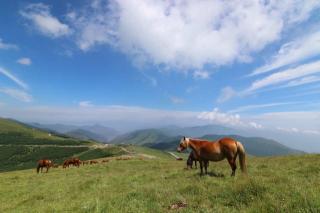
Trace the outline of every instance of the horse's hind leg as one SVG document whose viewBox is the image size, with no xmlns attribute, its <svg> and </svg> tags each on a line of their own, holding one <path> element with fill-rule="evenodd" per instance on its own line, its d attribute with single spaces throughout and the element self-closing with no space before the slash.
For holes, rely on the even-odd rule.
<svg viewBox="0 0 320 213">
<path fill-rule="evenodd" d="M 197 170 L 197 160 L 193 161 L 195 162 L 195 167 Z"/>
<path fill-rule="evenodd" d="M 231 176 L 235 176 L 235 172 L 237 167 L 236 164 L 236 160 L 233 158 L 229 158 L 228 161 L 232 170 Z"/>
</svg>

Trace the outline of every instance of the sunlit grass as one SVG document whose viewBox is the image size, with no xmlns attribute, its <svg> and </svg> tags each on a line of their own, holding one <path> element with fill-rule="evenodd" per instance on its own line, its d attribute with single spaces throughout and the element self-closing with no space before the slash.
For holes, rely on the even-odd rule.
<svg viewBox="0 0 320 213">
<path fill-rule="evenodd" d="M 0 174 L 0 212 L 164 212 L 168 210 L 168 206 L 175 202 L 182 201 L 187 203 L 187 207 L 176 211 L 185 212 L 320 212 L 320 155 L 305 155 L 303 156 L 296 156 L 261 158 L 250 157 L 248 161 L 249 176 L 245 177 L 238 172 L 235 178 L 230 177 L 230 169 L 226 161 L 215 163 L 210 163 L 210 176 L 199 177 L 199 170 L 184 170 L 185 162 L 172 160 L 173 158 L 137 159 L 117 161 L 113 160 L 108 163 L 64 170 L 60 168 L 51 170 L 46 174 L 36 174 L 34 169 Z"/>
</svg>

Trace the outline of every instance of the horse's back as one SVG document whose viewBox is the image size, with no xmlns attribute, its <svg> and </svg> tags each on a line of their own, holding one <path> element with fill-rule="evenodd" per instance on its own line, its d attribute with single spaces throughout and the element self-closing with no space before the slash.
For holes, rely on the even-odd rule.
<svg viewBox="0 0 320 213">
<path fill-rule="evenodd" d="M 202 156 L 207 156 L 204 158 L 208 158 L 210 160 L 215 161 L 219 161 L 224 159 L 225 157 L 232 156 L 236 153 L 237 149 L 237 141 L 230 137 L 225 137 L 216 141 L 208 142 L 202 142 L 202 149 L 201 147 Z"/>
<path fill-rule="evenodd" d="M 237 142 L 236 140 L 230 137 L 224 137 L 226 138 L 221 138 L 218 142 L 221 148 L 221 150 L 226 156 L 227 157 L 233 157 L 237 152 L 238 147 Z"/>
<path fill-rule="evenodd" d="M 216 143 L 219 143 L 220 146 L 228 147 L 229 148 L 236 147 L 237 145 L 237 141 L 234 139 L 230 137 L 224 137 L 226 138 L 222 138 Z"/>
</svg>

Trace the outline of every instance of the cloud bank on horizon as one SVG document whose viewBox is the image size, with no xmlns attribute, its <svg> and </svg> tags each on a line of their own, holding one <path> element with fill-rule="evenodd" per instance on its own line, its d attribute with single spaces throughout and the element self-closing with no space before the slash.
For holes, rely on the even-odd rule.
<svg viewBox="0 0 320 213">
<path fill-rule="evenodd" d="M 27 3 L 17 4 L 11 22 L 16 24 L 10 26 L 0 21 L 1 27 L 9 32 L 11 28 L 19 28 L 21 36 L 13 31 L 11 37 L 4 32 L 0 34 L 0 54 L 12 63 L 0 61 L 0 94 L 10 99 L 5 103 L 0 105 L 0 111 L 3 116 L 15 116 L 29 121 L 32 119 L 47 122 L 51 119 L 61 122 L 119 122 L 131 124 L 145 116 L 144 122 L 154 125 L 161 123 L 184 125 L 191 119 L 194 124 L 214 123 L 257 130 L 274 129 L 278 131 L 320 136 L 320 121 L 309 115 L 319 118 L 320 70 L 320 32 L 319 23 L 320 1 L 316 0 L 302 1 L 298 0 L 268 1 L 246 0 L 225 1 L 221 0 L 176 0 L 172 1 L 144 0 L 95 0 L 90 2 L 81 2 L 77 5 L 57 3 Z M 130 86 L 137 78 L 143 78 L 148 82 Z M 120 82 L 126 92 L 120 93 L 117 85 L 108 82 Z M 128 71 L 126 75 L 118 76 L 125 70 L 133 70 L 135 77 Z M 299 123 L 292 122 L 291 116 L 301 119 Z M 106 63 L 113 64 L 107 72 L 104 67 Z M 49 116 L 53 113 L 62 114 L 54 118 Z M 23 102 L 26 106 L 16 103 L 14 99 Z M 109 91 L 107 100 L 103 91 Z M 31 51 L 34 46 L 39 54 Z"/>
</svg>

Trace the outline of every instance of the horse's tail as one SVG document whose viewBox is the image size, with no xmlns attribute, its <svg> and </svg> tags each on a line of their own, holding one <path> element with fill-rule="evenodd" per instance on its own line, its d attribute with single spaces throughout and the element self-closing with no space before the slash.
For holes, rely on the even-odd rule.
<svg viewBox="0 0 320 213">
<path fill-rule="evenodd" d="M 237 144 L 237 151 L 239 155 L 239 158 L 240 168 L 243 173 L 247 174 L 246 158 L 246 155 L 245 150 L 242 144 L 238 141 Z"/>
</svg>

